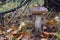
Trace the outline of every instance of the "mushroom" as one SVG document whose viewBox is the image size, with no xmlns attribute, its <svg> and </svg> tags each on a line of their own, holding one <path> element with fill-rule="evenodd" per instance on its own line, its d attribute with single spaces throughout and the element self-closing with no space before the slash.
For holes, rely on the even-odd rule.
<svg viewBox="0 0 60 40">
<path fill-rule="evenodd" d="M 42 26 L 41 28 L 42 22 L 42 15 L 47 15 L 45 14 L 49 12 L 48 11 L 47 8 L 39 6 L 37 6 L 31 9 L 31 13 L 34 15 L 36 15 L 35 24 L 35 28 L 38 29 L 41 33 L 42 30 Z"/>
</svg>

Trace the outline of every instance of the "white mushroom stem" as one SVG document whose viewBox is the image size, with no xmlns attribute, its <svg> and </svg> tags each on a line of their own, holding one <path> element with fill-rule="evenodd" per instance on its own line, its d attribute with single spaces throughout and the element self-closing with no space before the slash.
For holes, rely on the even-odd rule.
<svg viewBox="0 0 60 40">
<path fill-rule="evenodd" d="M 38 15 L 36 15 L 35 25 L 35 29 L 36 28 L 41 31 L 43 31 L 41 29 L 42 21 L 42 17 Z"/>
</svg>

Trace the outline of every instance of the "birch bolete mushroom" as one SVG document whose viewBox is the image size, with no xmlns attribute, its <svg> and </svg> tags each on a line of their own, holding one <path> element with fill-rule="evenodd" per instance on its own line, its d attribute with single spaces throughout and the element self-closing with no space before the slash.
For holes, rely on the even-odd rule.
<svg viewBox="0 0 60 40">
<path fill-rule="evenodd" d="M 45 14 L 49 12 L 48 11 L 47 8 L 43 7 L 37 6 L 33 8 L 32 7 L 31 11 L 33 15 L 36 15 L 35 24 L 35 29 L 36 27 L 39 31 L 40 29 L 40 33 L 42 30 L 42 26 L 41 28 L 42 22 L 42 15 L 47 15 Z"/>
</svg>

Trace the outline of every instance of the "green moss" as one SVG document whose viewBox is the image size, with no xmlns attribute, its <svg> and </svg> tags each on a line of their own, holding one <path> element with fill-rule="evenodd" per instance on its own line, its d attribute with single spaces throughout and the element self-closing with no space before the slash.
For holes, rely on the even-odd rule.
<svg viewBox="0 0 60 40">
<path fill-rule="evenodd" d="M 0 6 L 0 12 L 7 11 L 11 9 L 12 9 L 18 5 L 19 5 L 19 2 L 10 2 L 4 5 Z"/>
</svg>

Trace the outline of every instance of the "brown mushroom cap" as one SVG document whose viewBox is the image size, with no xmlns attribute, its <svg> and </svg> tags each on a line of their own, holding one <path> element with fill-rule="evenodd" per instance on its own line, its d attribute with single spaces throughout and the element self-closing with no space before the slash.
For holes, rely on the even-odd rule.
<svg viewBox="0 0 60 40">
<path fill-rule="evenodd" d="M 47 8 L 38 6 L 39 7 L 35 7 L 31 9 L 32 14 L 40 15 L 48 13 L 48 9 Z"/>
</svg>

